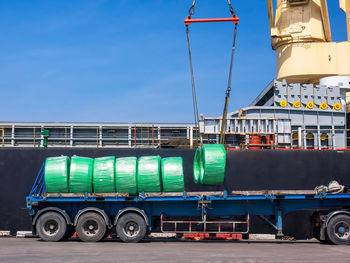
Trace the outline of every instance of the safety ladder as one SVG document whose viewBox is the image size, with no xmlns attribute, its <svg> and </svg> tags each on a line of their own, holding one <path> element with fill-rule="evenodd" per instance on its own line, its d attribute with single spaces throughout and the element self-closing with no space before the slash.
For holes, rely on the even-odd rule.
<svg viewBox="0 0 350 263">
<path fill-rule="evenodd" d="M 142 148 L 144 146 L 149 146 L 150 142 L 150 128 L 149 124 L 145 124 L 141 123 L 140 130 L 140 139 Z"/>
</svg>

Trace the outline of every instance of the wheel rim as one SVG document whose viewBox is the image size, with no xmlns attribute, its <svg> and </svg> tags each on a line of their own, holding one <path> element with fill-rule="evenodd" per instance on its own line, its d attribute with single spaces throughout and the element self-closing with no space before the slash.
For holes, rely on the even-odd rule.
<svg viewBox="0 0 350 263">
<path fill-rule="evenodd" d="M 98 222 L 97 222 L 94 220 L 87 220 L 83 225 L 83 230 L 84 234 L 88 236 L 92 236 L 96 235 L 99 231 L 99 227 Z"/>
<path fill-rule="evenodd" d="M 46 235 L 51 236 L 53 236 L 57 234 L 59 230 L 59 225 L 57 221 L 55 220 L 49 219 L 51 220 L 47 220 L 43 225 L 43 231 Z"/>
<path fill-rule="evenodd" d="M 140 229 L 139 224 L 134 221 L 130 221 L 126 222 L 123 228 L 123 231 L 126 236 L 130 237 L 134 237 L 138 235 L 140 231 Z"/>
<path fill-rule="evenodd" d="M 343 221 L 340 221 L 342 222 L 337 223 L 335 227 L 335 232 L 336 236 L 340 239 L 344 239 L 345 240 L 349 239 L 350 233 L 350 228 L 349 224 Z"/>
</svg>

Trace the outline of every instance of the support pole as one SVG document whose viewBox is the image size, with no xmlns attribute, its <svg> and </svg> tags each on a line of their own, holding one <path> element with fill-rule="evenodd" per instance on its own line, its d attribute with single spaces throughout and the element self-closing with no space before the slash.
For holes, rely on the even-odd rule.
<svg viewBox="0 0 350 263">
<path fill-rule="evenodd" d="M 161 129 L 158 125 L 157 133 L 158 139 L 158 144 L 160 148 L 161 145 Z"/>
<path fill-rule="evenodd" d="M 102 138 L 103 140 L 102 127 L 103 126 L 99 126 L 99 147 L 102 147 L 103 145 Z"/>
<path fill-rule="evenodd" d="M 11 136 L 12 140 L 11 138 L 11 145 L 14 146 L 15 146 L 15 138 L 14 140 L 15 136 L 15 127 L 16 126 L 12 125 Z"/>
<path fill-rule="evenodd" d="M 73 136 L 74 132 L 73 126 L 70 126 L 70 145 L 72 148 L 73 144 L 73 138 L 74 140 Z"/>
<path fill-rule="evenodd" d="M 136 128 L 136 124 L 135 122 L 134 129 L 134 146 L 136 149 L 137 141 L 137 137 L 135 136 L 137 136 L 136 132 L 137 126 Z"/>
<path fill-rule="evenodd" d="M 131 128 L 132 130 L 131 126 L 129 126 L 128 131 L 128 147 L 131 148 L 131 138 L 132 140 L 131 136 L 132 137 L 131 131 L 132 133 Z"/>
<path fill-rule="evenodd" d="M 40 147 L 44 147 L 44 135 L 43 134 L 44 128 L 45 127 L 41 126 L 41 131 L 40 135 L 41 133 L 40 142 Z"/>
<path fill-rule="evenodd" d="M 276 213 L 276 219 L 277 233 L 277 237 L 281 237 L 283 236 L 283 232 L 282 230 L 283 226 L 282 217 L 282 208 L 278 207 Z"/>
<path fill-rule="evenodd" d="M 193 126 L 191 126 L 190 129 L 190 148 L 193 148 Z"/>
<path fill-rule="evenodd" d="M 298 148 L 301 149 L 302 149 L 302 140 L 303 142 L 302 137 L 302 128 L 300 127 L 298 127 Z"/>
<path fill-rule="evenodd" d="M 152 148 L 154 148 L 154 125 L 152 122 Z"/>
</svg>

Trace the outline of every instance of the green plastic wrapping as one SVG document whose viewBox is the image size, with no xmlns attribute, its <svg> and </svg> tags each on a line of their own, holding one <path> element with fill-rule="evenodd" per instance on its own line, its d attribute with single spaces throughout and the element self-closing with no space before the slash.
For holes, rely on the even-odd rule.
<svg viewBox="0 0 350 263">
<path fill-rule="evenodd" d="M 144 156 L 146 157 L 141 157 L 138 159 L 137 176 L 137 187 L 139 192 L 161 192 L 162 190 L 161 178 L 160 173 L 160 164 L 161 160 L 160 156 Z"/>
<path fill-rule="evenodd" d="M 203 176 L 202 174 L 203 172 L 203 163 L 201 157 L 202 159 L 202 148 L 200 147 L 199 146 L 195 153 L 193 169 L 194 181 L 197 184 L 201 183 L 200 182 L 200 178 L 204 177 Z"/>
<path fill-rule="evenodd" d="M 91 158 L 75 156 L 74 156 L 72 157 L 71 158 L 70 166 L 69 181 L 69 192 L 72 193 L 92 193 L 92 180 L 93 176 L 94 160 Z"/>
<path fill-rule="evenodd" d="M 161 170 L 163 189 L 164 192 L 183 192 L 184 190 L 184 180 L 183 163 L 183 159 L 180 157 L 168 157 L 170 158 L 165 158 L 161 160 Z"/>
<path fill-rule="evenodd" d="M 47 193 L 68 193 L 69 191 L 69 183 L 68 185 L 69 177 L 69 157 L 65 156 L 61 156 L 57 157 L 52 157 L 46 158 L 45 165 L 45 174 L 44 178 L 45 182 L 46 190 Z"/>
<path fill-rule="evenodd" d="M 115 157 L 111 156 L 113 157 L 107 157 L 95 158 L 94 162 L 93 181 L 93 187 L 94 193 L 112 193 L 116 192 L 115 185 Z"/>
<path fill-rule="evenodd" d="M 137 158 L 135 157 L 126 157 L 124 158 L 117 158 L 115 164 L 115 173 L 116 187 L 116 191 L 120 193 L 128 193 L 131 195 L 136 195 L 138 194 L 137 187 L 137 177 L 136 179 L 137 171 Z"/>
<path fill-rule="evenodd" d="M 218 185 L 224 182 L 226 163 L 226 152 L 224 146 L 219 144 L 213 144 L 211 145 L 205 145 L 197 149 L 195 156 L 193 169 L 194 177 L 194 181 L 201 184 L 208 185 Z"/>
</svg>

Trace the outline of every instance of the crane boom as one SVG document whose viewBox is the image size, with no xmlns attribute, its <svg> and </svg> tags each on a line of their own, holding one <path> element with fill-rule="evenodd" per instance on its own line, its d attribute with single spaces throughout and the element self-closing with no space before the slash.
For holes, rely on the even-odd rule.
<svg viewBox="0 0 350 263">
<path fill-rule="evenodd" d="M 276 50 L 277 65 L 277 79 L 289 82 L 308 83 L 318 83 L 321 78 L 331 76 L 349 76 L 350 74 L 350 37 L 350 0 L 339 0 L 340 7 L 347 15 L 348 41 L 338 42 L 332 42 L 331 32 L 327 4 L 327 0 L 277 0 L 275 9 L 273 5 L 273 0 L 266 0 L 270 29 L 272 49 Z"/>
</svg>

